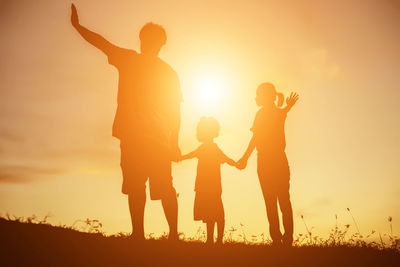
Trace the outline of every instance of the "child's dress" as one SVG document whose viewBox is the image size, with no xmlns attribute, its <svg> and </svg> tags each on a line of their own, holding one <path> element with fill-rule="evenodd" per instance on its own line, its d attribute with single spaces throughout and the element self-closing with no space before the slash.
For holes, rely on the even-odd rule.
<svg viewBox="0 0 400 267">
<path fill-rule="evenodd" d="M 219 148 L 215 143 L 201 144 L 196 151 L 196 156 L 198 160 L 197 174 L 195 186 L 195 192 L 196 192 L 194 204 L 194 220 L 202 220 L 205 222 L 214 222 L 224 220 L 224 210 L 221 195 L 222 194 L 221 177 L 220 165 L 227 161 L 227 157 Z"/>
</svg>

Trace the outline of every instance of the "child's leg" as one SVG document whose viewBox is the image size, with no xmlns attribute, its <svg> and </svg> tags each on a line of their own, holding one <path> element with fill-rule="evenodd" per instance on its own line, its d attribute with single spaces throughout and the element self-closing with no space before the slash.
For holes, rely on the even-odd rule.
<svg viewBox="0 0 400 267">
<path fill-rule="evenodd" d="M 207 229 L 207 241 L 205 242 L 209 243 L 213 243 L 214 241 L 214 232 L 215 222 L 213 221 L 208 221 L 207 223 L 206 221 Z"/>
<path fill-rule="evenodd" d="M 217 222 L 217 231 L 218 229 L 217 243 L 222 244 L 224 232 L 225 225 L 225 221 L 226 220 L 222 219 L 218 221 Z"/>
</svg>

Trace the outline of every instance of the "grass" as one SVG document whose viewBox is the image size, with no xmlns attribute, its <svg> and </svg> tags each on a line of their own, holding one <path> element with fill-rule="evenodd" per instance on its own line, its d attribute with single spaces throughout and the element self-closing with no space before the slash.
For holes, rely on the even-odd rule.
<svg viewBox="0 0 400 267">
<path fill-rule="evenodd" d="M 203 242 L 205 238 L 205 234 L 200 228 L 194 237 L 181 236 L 182 241 L 173 243 L 167 241 L 166 234 L 156 238 L 152 234 L 148 234 L 146 242 L 136 243 L 130 239 L 128 234 L 121 233 L 107 237 L 102 231 L 102 224 L 97 220 L 77 220 L 70 226 L 63 225 L 53 226 L 48 221 L 49 216 L 40 219 L 34 215 L 26 218 L 7 215 L 0 219 L 1 252 L 1 263 L 7 266 L 25 265 L 58 266 L 92 265 L 111 266 L 127 265 L 138 266 L 269 266 L 283 265 L 298 266 L 302 265 L 313 266 L 400 266 L 400 247 L 399 240 L 394 234 L 391 226 L 392 218 L 387 218 L 390 226 L 389 242 L 381 242 L 367 241 L 375 232 L 364 236 L 359 231 L 349 236 L 350 224 L 340 228 L 336 222 L 336 226 L 332 229 L 328 238 L 324 239 L 313 234 L 307 225 L 303 215 L 302 219 L 307 233 L 296 235 L 293 248 L 278 248 L 270 246 L 270 240 L 263 235 L 247 235 L 243 223 L 238 228 L 232 227 L 227 230 L 224 246 L 205 246 Z"/>
</svg>

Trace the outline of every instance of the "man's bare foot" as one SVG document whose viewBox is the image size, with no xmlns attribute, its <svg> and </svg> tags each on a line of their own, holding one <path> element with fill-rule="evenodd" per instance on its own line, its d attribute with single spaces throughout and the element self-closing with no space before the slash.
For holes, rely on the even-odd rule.
<svg viewBox="0 0 400 267">
<path fill-rule="evenodd" d="M 134 242 L 144 242 L 146 240 L 144 236 L 144 235 L 135 234 L 131 234 L 129 237 L 130 240 Z"/>
<path fill-rule="evenodd" d="M 179 235 L 176 233 L 170 233 L 168 237 L 168 241 L 173 241 L 171 242 L 179 241 Z"/>
</svg>

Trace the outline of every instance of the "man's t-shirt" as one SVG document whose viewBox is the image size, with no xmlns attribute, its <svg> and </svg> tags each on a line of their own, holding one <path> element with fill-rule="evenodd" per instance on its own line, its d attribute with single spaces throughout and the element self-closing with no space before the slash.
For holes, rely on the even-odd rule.
<svg viewBox="0 0 400 267">
<path fill-rule="evenodd" d="M 281 153 L 285 151 L 286 142 L 285 141 L 284 127 L 287 114 L 288 113 L 284 110 L 275 107 L 271 109 L 261 108 L 256 114 L 253 126 L 250 131 L 253 131 L 256 143 L 256 147 L 259 155 L 261 156 L 268 155 L 273 155 L 277 153 Z"/>
<path fill-rule="evenodd" d="M 172 121 L 177 119 L 176 112 L 182 100 L 182 95 L 179 81 L 177 73 L 166 63 L 157 57 L 153 57 L 137 53 L 136 51 L 120 48 L 114 48 L 108 55 L 108 60 L 110 64 L 115 66 L 119 70 L 118 105 L 113 126 L 113 136 L 121 140 L 142 140 L 143 138 L 162 145 L 168 145 Z"/>
</svg>

